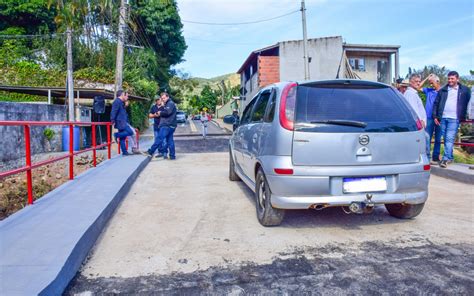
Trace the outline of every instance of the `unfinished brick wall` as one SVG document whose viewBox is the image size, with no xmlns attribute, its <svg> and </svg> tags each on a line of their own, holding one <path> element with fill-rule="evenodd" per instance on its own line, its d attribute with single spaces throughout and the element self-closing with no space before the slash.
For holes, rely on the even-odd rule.
<svg viewBox="0 0 474 296">
<path fill-rule="evenodd" d="M 279 56 L 258 56 L 258 86 L 261 87 L 280 81 L 279 62 Z"/>
</svg>

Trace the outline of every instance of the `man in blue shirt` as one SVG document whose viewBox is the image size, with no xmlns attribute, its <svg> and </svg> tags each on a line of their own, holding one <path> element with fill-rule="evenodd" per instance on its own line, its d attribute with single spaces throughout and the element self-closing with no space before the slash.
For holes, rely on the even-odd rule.
<svg viewBox="0 0 474 296">
<path fill-rule="evenodd" d="M 427 117 L 427 121 L 425 130 L 429 137 L 428 137 L 426 149 L 427 153 L 428 159 L 430 159 L 431 143 L 433 134 L 434 132 L 434 143 L 433 152 L 431 160 L 431 164 L 438 164 L 440 160 L 439 158 L 440 154 L 441 138 L 442 134 L 441 131 L 441 127 L 435 124 L 432 114 L 433 112 L 433 106 L 438 92 L 441 87 L 439 76 L 431 74 L 423 81 L 422 86 L 427 79 L 431 87 L 421 89 L 426 96 L 426 101 L 425 108 Z"/>
<path fill-rule="evenodd" d="M 130 127 L 128 123 L 128 115 L 125 108 L 125 103 L 128 99 L 128 94 L 122 90 L 117 90 L 117 97 L 114 101 L 112 105 L 111 116 L 111 120 L 110 118 L 111 123 L 115 125 L 115 127 L 118 131 L 114 135 L 115 140 L 120 139 L 120 146 L 123 156 L 129 155 L 128 151 L 127 151 L 125 142 L 127 137 L 133 135 L 133 132 Z"/>
<path fill-rule="evenodd" d="M 154 136 L 154 142 L 152 146 L 149 150 L 154 152 L 158 149 L 160 152 L 159 156 L 163 157 L 164 155 L 161 154 L 161 146 L 165 144 L 159 140 L 159 131 L 160 119 L 159 112 L 163 110 L 164 109 L 162 100 L 160 96 L 159 96 L 155 99 L 155 103 L 151 108 L 149 112 L 149 118 L 152 118 L 154 122 L 153 124 Z"/>
</svg>

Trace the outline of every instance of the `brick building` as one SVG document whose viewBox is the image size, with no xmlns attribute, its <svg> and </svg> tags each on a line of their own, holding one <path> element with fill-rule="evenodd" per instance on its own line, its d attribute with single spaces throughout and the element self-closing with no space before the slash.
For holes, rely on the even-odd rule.
<svg viewBox="0 0 474 296">
<path fill-rule="evenodd" d="M 399 77 L 399 59 L 398 52 L 400 46 L 388 45 L 374 45 L 348 44 L 343 41 L 341 36 L 320 38 L 308 39 L 308 48 L 310 79 L 315 80 L 342 78 L 350 78 L 377 81 L 389 84 L 393 81 L 393 77 Z M 248 57 L 237 72 L 241 77 L 241 94 L 244 99 L 241 104 L 241 108 L 245 107 L 252 97 L 263 87 L 269 84 L 281 81 L 295 81 L 304 80 L 303 40 L 295 41 L 285 41 L 251 52 Z"/>
</svg>

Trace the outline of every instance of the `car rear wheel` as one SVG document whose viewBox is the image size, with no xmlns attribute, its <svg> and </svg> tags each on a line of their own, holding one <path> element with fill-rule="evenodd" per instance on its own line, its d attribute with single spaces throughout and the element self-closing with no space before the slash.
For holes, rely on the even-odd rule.
<svg viewBox="0 0 474 296">
<path fill-rule="evenodd" d="M 400 219 L 410 219 L 415 217 L 419 215 L 424 207 L 424 203 L 420 203 L 422 204 L 385 204 L 385 206 L 390 215 Z"/>
<path fill-rule="evenodd" d="M 230 157 L 229 164 L 229 180 L 232 181 L 240 181 L 240 177 L 236 174 L 235 169 L 235 164 L 233 159 L 232 152 L 229 152 L 229 159 Z"/>
<path fill-rule="evenodd" d="M 262 168 L 259 168 L 256 178 L 256 188 L 255 192 L 257 217 L 261 225 L 266 226 L 276 226 L 280 225 L 283 219 L 285 214 L 285 210 L 273 208 L 271 204 L 271 191 Z"/>
</svg>

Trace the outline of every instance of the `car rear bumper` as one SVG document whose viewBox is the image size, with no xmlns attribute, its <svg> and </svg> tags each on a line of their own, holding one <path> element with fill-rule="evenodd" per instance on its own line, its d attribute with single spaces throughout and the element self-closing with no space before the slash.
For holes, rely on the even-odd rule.
<svg viewBox="0 0 474 296">
<path fill-rule="evenodd" d="M 334 196 L 315 196 L 311 197 L 305 196 L 293 197 L 279 196 L 272 194 L 271 201 L 273 207 L 281 209 L 305 209 L 314 208 L 318 206 L 326 207 L 337 206 L 347 206 L 354 202 L 364 202 L 367 198 L 365 193 L 363 194 L 357 194 Z M 407 204 L 417 204 L 424 203 L 427 199 L 428 195 L 428 191 L 420 191 L 422 192 L 399 193 L 372 193 L 371 201 L 375 204 L 406 203 Z"/>
<path fill-rule="evenodd" d="M 313 206 L 319 205 L 326 206 L 339 206 L 348 205 L 354 202 L 361 202 L 365 201 L 367 197 L 367 193 L 343 193 L 343 177 L 311 176 L 288 176 L 266 175 L 272 194 L 272 204 L 275 208 L 288 209 L 307 209 Z M 374 204 L 398 203 L 417 204 L 425 202 L 428 196 L 428 192 L 429 172 L 412 173 L 389 175 L 385 175 L 387 182 L 387 190 L 384 192 L 377 192 L 371 193 Z"/>
</svg>

